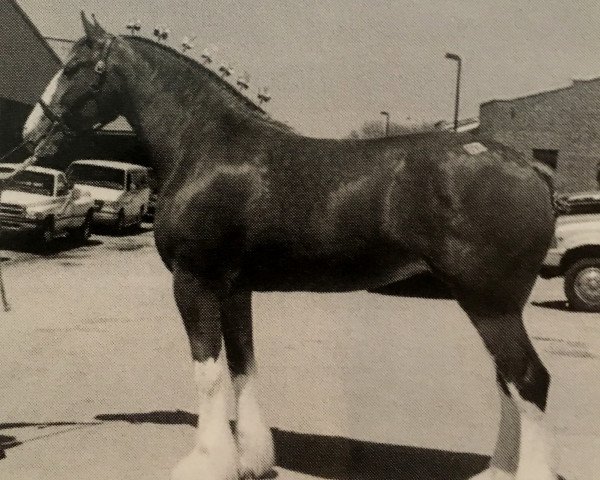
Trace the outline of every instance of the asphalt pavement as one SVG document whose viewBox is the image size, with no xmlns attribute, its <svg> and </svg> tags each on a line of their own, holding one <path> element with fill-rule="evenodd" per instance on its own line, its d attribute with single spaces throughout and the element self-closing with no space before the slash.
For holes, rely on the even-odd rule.
<svg viewBox="0 0 600 480">
<path fill-rule="evenodd" d="M 195 398 L 187 341 L 171 295 L 171 279 L 154 250 L 151 229 L 120 236 L 96 235 L 84 246 L 61 241 L 49 252 L 28 248 L 1 250 L 2 271 L 12 311 L 0 314 L 0 447 L 0 480 L 167 479 L 172 466 L 192 448 Z M 260 399 L 274 433 L 280 479 L 331 478 L 335 479 L 464 480 L 483 468 L 494 444 L 499 413 L 492 366 L 474 329 L 453 300 L 356 293 L 341 294 L 258 294 L 254 296 L 255 330 L 260 379 Z M 600 315 L 572 312 L 567 308 L 560 279 L 538 281 L 526 312 L 526 325 L 541 356 L 553 376 L 547 418 L 555 432 L 560 473 L 568 480 L 600 480 L 600 415 Z"/>
</svg>

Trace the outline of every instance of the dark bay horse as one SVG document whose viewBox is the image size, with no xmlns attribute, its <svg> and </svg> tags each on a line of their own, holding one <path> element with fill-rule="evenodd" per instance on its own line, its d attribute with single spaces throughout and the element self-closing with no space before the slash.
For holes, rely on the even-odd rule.
<svg viewBox="0 0 600 480">
<path fill-rule="evenodd" d="M 252 335 L 251 296 L 253 291 L 305 291 L 328 292 L 378 288 L 401 278 L 407 270 L 423 264 L 447 283 L 480 335 L 496 366 L 502 413 L 499 437 L 489 468 L 478 479 L 556 480 L 543 418 L 550 378 L 534 349 L 524 327 L 522 314 L 553 232 L 554 219 L 547 179 L 514 152 L 491 141 L 453 133 L 428 133 L 369 141 L 316 139 L 303 137 L 274 121 L 208 69 L 168 47 L 137 37 L 115 37 L 82 16 L 86 36 L 76 43 L 65 66 L 51 82 L 24 127 L 24 136 L 37 156 L 52 155 L 66 137 L 124 115 L 149 149 L 161 188 L 154 231 L 159 254 L 173 275 L 175 298 L 189 338 L 199 396 L 199 414 L 196 447 L 173 471 L 174 479 L 221 480 L 262 476 L 274 466 L 273 442 L 254 395 L 256 371 Z M 233 434 L 229 427 L 223 384 L 231 374 L 237 401 L 237 426 Z"/>
</svg>

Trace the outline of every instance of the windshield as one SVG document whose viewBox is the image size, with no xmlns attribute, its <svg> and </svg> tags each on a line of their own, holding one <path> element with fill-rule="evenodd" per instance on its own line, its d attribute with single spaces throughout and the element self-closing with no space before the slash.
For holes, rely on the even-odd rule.
<svg viewBox="0 0 600 480">
<path fill-rule="evenodd" d="M 53 196 L 54 192 L 54 175 L 45 173 L 29 171 L 26 170 L 19 173 L 9 181 L 8 189 L 15 191 L 18 191 L 48 196 Z M 7 168 L 0 168 L 0 173 L 9 173 L 13 171 L 13 169 Z"/>
<path fill-rule="evenodd" d="M 68 176 L 73 183 L 81 184 L 120 190 L 124 190 L 125 186 L 125 172 L 119 169 L 107 167 L 81 164 L 73 164 L 69 167 Z"/>
<path fill-rule="evenodd" d="M 600 201 L 592 201 L 594 200 L 582 201 L 576 201 L 568 202 L 566 210 L 563 214 L 600 214 Z"/>
</svg>

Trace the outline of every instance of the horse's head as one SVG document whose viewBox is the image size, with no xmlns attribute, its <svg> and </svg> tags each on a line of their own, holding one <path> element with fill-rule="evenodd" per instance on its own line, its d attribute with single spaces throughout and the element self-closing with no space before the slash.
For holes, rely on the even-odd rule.
<svg viewBox="0 0 600 480">
<path fill-rule="evenodd" d="M 74 45 L 64 66 L 49 83 L 45 91 L 31 113 L 24 126 L 23 137 L 30 149 L 38 156 L 49 156 L 54 154 L 65 138 L 90 130 L 114 120 L 119 114 L 119 78 L 112 68 L 111 50 L 115 37 L 107 33 L 96 21 L 90 22 L 82 11 L 82 18 L 85 36 Z"/>
</svg>

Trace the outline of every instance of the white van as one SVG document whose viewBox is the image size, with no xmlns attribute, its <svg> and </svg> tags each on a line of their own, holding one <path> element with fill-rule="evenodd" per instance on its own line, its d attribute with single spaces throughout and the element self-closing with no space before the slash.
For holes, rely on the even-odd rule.
<svg viewBox="0 0 600 480">
<path fill-rule="evenodd" d="M 147 168 L 139 165 L 115 161 L 87 159 L 74 161 L 67 170 L 67 175 L 70 181 L 79 189 L 90 194 L 95 204 L 94 223 L 111 226 L 120 231 L 132 225 L 139 226 L 147 211 L 150 193 Z"/>
</svg>

